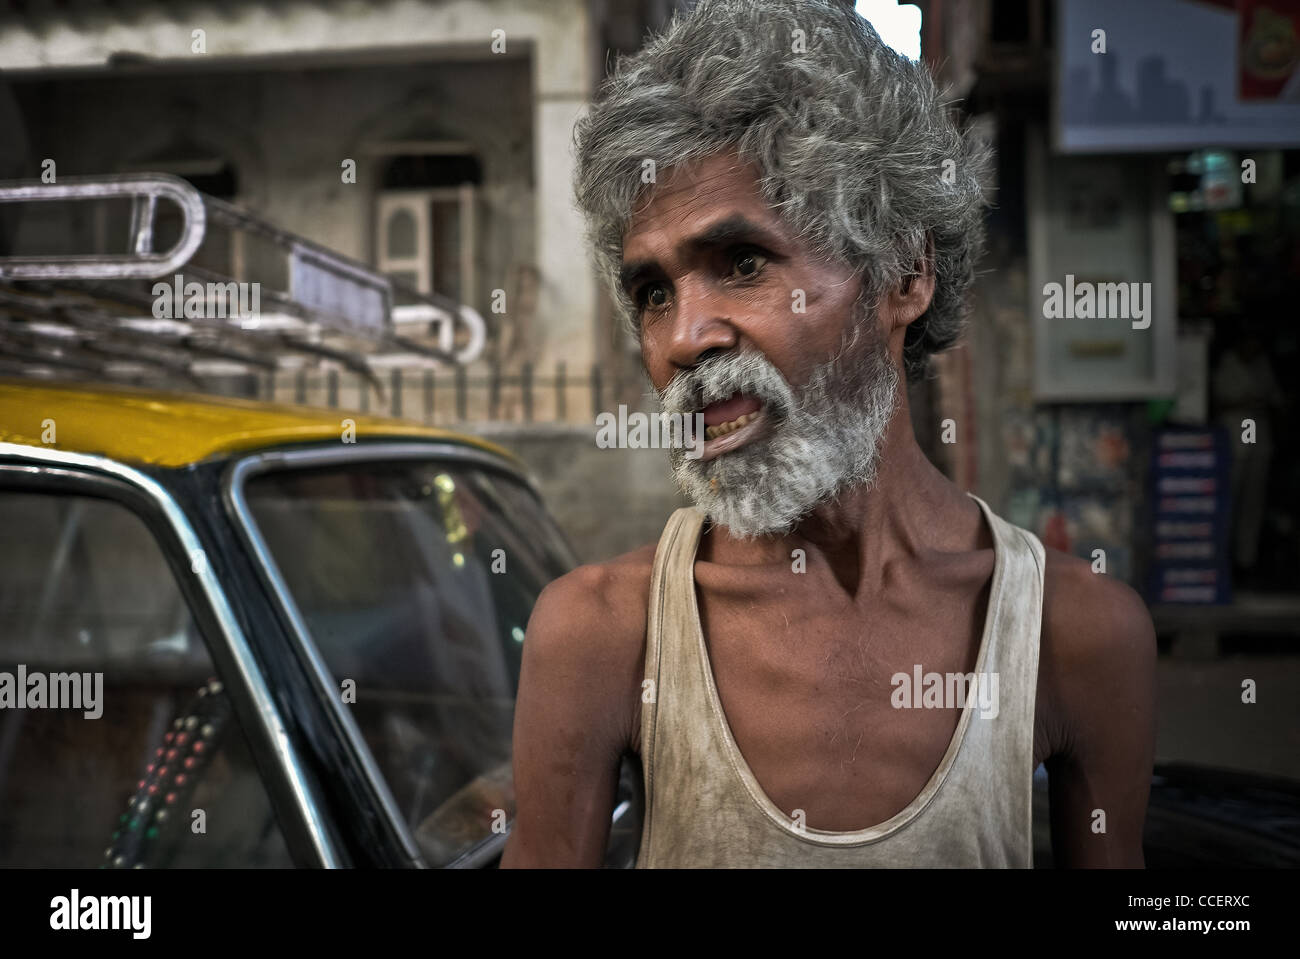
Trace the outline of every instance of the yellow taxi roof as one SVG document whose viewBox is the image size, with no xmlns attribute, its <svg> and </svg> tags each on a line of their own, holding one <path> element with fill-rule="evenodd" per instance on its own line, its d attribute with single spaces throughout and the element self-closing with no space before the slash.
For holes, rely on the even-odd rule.
<svg viewBox="0 0 1300 959">
<path fill-rule="evenodd" d="M 374 417 L 346 411 L 274 404 L 250 400 L 99 385 L 54 384 L 0 379 L 0 441 L 106 456 L 113 459 L 169 467 L 183 466 L 220 454 L 297 442 L 341 440 L 344 418 L 354 420 L 356 440 L 387 438 L 418 439 L 459 442 L 519 461 L 508 452 L 474 436 L 428 427 L 407 421 Z"/>
</svg>

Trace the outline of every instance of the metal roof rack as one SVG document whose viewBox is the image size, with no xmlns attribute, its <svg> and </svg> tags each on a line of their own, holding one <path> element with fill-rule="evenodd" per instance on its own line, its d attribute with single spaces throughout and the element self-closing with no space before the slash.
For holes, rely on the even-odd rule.
<svg viewBox="0 0 1300 959">
<path fill-rule="evenodd" d="M 33 237 L 61 251 L 19 256 L 0 246 L 0 374 L 46 378 L 57 376 L 205 389 L 214 376 L 338 366 L 360 373 L 382 396 L 383 388 L 370 363 L 382 356 L 384 367 L 408 359 L 411 365 L 467 365 L 481 354 L 485 338 L 483 318 L 471 308 L 446 297 L 416 293 L 359 262 L 268 223 L 234 205 L 202 193 L 182 179 L 165 173 L 65 178 L 56 183 L 0 180 L 0 240 L 17 235 L 25 246 Z M 16 217 L 17 204 L 76 203 L 59 216 Z M 114 235 L 126 249 L 109 251 Z"/>
</svg>

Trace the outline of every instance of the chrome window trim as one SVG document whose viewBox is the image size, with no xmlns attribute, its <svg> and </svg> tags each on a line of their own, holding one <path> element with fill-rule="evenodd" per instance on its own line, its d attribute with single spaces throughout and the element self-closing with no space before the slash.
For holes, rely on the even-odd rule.
<svg viewBox="0 0 1300 959">
<path fill-rule="evenodd" d="M 261 451 L 237 460 L 227 469 L 221 491 L 240 534 L 260 568 L 271 591 L 287 617 L 299 649 L 323 699 L 328 702 L 369 785 L 403 845 L 403 851 L 418 867 L 428 866 L 358 725 L 337 694 L 334 680 L 309 631 L 301 613 L 252 516 L 243 490 L 249 479 L 267 472 L 362 462 L 442 459 L 484 465 L 507 472 L 537 493 L 536 485 L 511 462 L 500 455 L 450 442 L 424 441 L 341 444 L 337 447 Z"/>
<path fill-rule="evenodd" d="M 239 671 L 239 677 L 249 692 L 266 739 L 285 773 L 300 815 L 308 831 L 320 865 L 326 868 L 338 868 L 340 860 L 303 766 L 288 735 L 278 709 L 221 584 L 214 575 L 210 564 L 204 563 L 195 575 Z M 12 457 L 30 464 L 33 474 L 52 468 L 67 467 L 109 475 L 130 485 L 142 492 L 158 507 L 188 555 L 203 548 L 189 520 L 170 494 L 154 479 L 134 468 L 105 457 L 5 442 L 0 442 L 0 460 Z"/>
</svg>

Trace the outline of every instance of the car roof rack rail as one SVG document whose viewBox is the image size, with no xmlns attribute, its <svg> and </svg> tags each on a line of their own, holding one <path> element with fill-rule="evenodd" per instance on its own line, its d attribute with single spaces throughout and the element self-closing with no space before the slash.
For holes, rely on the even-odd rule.
<svg viewBox="0 0 1300 959">
<path fill-rule="evenodd" d="M 202 389 L 204 371 L 268 373 L 332 364 L 354 371 L 384 394 L 370 360 L 382 358 L 380 365 L 469 365 L 483 352 L 486 326 L 476 310 L 442 295 L 417 293 L 358 261 L 276 226 L 237 206 L 205 194 L 181 178 L 160 172 L 36 181 L 0 181 L 0 373 L 45 376 L 50 372 L 152 385 L 170 381 Z M 10 247 L 34 243 L 51 251 L 19 254 Z"/>
</svg>

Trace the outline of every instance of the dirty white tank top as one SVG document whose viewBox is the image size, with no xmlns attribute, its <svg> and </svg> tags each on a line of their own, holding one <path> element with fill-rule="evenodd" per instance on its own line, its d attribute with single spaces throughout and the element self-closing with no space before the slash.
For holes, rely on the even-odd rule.
<svg viewBox="0 0 1300 959">
<path fill-rule="evenodd" d="M 795 821 L 767 797 L 737 747 L 718 695 L 699 619 L 693 568 L 705 516 L 693 508 L 678 509 L 669 520 L 658 545 L 650 588 L 645 677 L 654 681 L 654 702 L 641 704 L 641 753 L 647 801 L 637 867 L 1032 867 L 1031 803 L 1034 721 L 1043 590 L 1044 548 L 1034 535 L 997 517 L 983 500 L 969 493 L 978 504 L 992 531 L 996 559 L 975 675 L 998 674 L 998 709 L 985 716 L 975 699 L 968 699 L 948 749 L 927 784 L 909 805 L 885 822 L 858 831 L 824 831 Z"/>
</svg>

